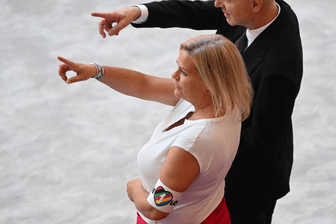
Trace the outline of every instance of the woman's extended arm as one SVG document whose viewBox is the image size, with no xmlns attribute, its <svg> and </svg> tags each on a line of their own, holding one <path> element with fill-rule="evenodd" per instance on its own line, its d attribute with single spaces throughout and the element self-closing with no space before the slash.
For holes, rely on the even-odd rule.
<svg viewBox="0 0 336 224">
<path fill-rule="evenodd" d="M 175 85 L 173 79 L 169 78 L 162 78 L 148 75 L 128 69 L 109 66 L 104 66 L 105 70 L 104 76 L 98 80 L 115 90 L 124 94 L 146 100 L 154 101 L 173 106 L 175 106 L 179 99 L 175 97 L 174 93 Z M 64 63 L 59 66 L 59 70 L 58 72 L 62 79 L 68 84 L 80 81 L 84 81 L 96 75 L 97 71 L 94 65 L 77 63 L 59 56 L 58 59 Z M 77 75 L 68 79 L 66 73 L 69 71 L 74 71 Z"/>
<path fill-rule="evenodd" d="M 195 157 L 188 152 L 178 147 L 172 147 L 169 151 L 166 159 L 161 169 L 160 174 L 160 180 L 164 185 L 173 190 L 177 192 L 182 192 L 186 191 L 195 180 L 200 172 L 200 168 L 198 162 Z M 152 220 L 157 220 L 162 219 L 169 215 L 169 213 L 165 213 L 155 208 L 147 202 L 147 197 L 150 195 L 143 189 L 141 180 L 140 178 L 133 180 L 127 183 L 127 192 L 130 200 L 134 202 L 136 207 L 143 215 Z"/>
</svg>

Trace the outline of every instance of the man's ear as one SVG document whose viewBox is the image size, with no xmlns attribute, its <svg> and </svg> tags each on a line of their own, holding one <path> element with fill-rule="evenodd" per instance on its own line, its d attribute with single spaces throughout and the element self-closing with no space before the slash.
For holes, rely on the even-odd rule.
<svg viewBox="0 0 336 224">
<path fill-rule="evenodd" d="M 251 0 L 251 2 L 252 12 L 255 13 L 259 12 L 261 8 L 264 3 L 264 0 Z"/>
</svg>

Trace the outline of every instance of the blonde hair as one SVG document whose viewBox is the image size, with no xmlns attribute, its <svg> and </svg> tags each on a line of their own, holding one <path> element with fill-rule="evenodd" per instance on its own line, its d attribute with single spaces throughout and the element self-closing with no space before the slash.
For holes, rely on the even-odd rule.
<svg viewBox="0 0 336 224">
<path fill-rule="evenodd" d="M 210 35 L 204 35 L 198 36 L 181 44 L 180 49 L 186 50 L 194 64 L 194 65 L 206 87 L 207 87 L 211 94 L 216 116 L 218 116 L 220 110 L 228 111 L 233 110 L 235 106 L 239 106 L 242 113 L 242 120 L 245 120 L 249 116 L 253 93 L 253 90 L 242 58 L 236 46 L 228 39 L 220 35 L 214 34 Z"/>
</svg>

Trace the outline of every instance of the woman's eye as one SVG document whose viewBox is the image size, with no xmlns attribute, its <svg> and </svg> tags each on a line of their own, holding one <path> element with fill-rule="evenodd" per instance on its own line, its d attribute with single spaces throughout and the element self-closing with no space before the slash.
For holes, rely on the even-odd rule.
<svg viewBox="0 0 336 224">
<path fill-rule="evenodd" d="M 183 76 L 187 76 L 187 74 L 185 72 L 181 71 L 181 72 Z"/>
</svg>

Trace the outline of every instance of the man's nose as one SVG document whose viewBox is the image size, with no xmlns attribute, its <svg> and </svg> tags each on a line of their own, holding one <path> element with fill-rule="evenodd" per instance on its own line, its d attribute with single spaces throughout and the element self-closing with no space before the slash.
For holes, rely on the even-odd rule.
<svg viewBox="0 0 336 224">
<path fill-rule="evenodd" d="M 222 2 L 223 4 L 222 0 L 215 0 L 214 5 L 214 6 L 218 8 L 221 7 L 222 7 Z"/>
</svg>

